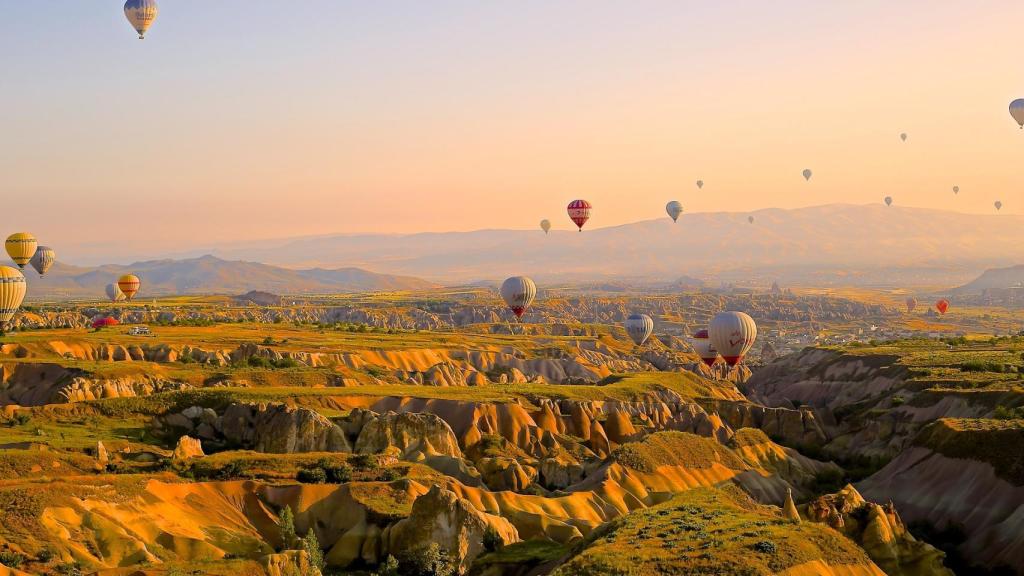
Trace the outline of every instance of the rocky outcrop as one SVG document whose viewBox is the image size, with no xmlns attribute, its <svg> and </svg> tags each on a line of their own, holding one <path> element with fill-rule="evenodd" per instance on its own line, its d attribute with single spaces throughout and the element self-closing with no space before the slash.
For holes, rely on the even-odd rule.
<svg viewBox="0 0 1024 576">
<path fill-rule="evenodd" d="M 387 412 L 381 415 L 369 418 L 362 427 L 355 442 L 355 451 L 359 453 L 380 453 L 392 447 L 399 449 L 402 458 L 414 460 L 440 455 L 461 458 L 462 453 L 457 440 L 450 426 L 442 419 L 435 414 Z"/>
<path fill-rule="evenodd" d="M 177 443 L 172 456 L 173 460 L 180 462 L 193 458 L 205 456 L 200 441 L 189 436 L 182 436 Z"/>
<path fill-rule="evenodd" d="M 839 492 L 814 499 L 802 508 L 803 516 L 813 522 L 825 523 L 848 536 L 862 547 L 876 564 L 891 576 L 953 576 L 952 572 L 942 565 L 945 554 L 928 544 L 914 538 L 906 528 L 892 503 L 880 505 L 865 501 L 853 486 L 848 485 Z"/>
<path fill-rule="evenodd" d="M 288 406 L 281 404 L 252 404 L 236 403 L 228 407 L 220 419 L 220 431 L 229 442 L 262 452 L 277 453 L 320 452 L 348 452 L 352 449 L 340 427 L 313 410 Z"/>
<path fill-rule="evenodd" d="M 50 404 L 61 404 L 109 398 L 145 396 L 162 392 L 185 389 L 191 387 L 186 383 L 150 376 L 110 378 L 96 377 L 82 370 L 64 367 L 57 364 L 19 362 L 0 366 L 0 404 L 15 404 L 23 406 L 40 406 Z"/>
<path fill-rule="evenodd" d="M 409 517 L 400 521 L 386 531 L 385 538 L 389 554 L 397 554 L 433 543 L 438 544 L 458 565 L 460 574 L 465 573 L 474 559 L 483 551 L 483 534 L 489 528 L 493 529 L 507 545 L 519 541 L 519 534 L 515 527 L 502 517 L 482 512 L 469 501 L 436 484 L 425 494 L 415 500 Z"/>
<path fill-rule="evenodd" d="M 771 408 L 751 403 L 720 400 L 702 401 L 706 410 L 717 413 L 725 423 L 734 429 L 745 428 L 756 428 L 762 430 L 771 437 L 788 444 L 803 446 L 823 446 L 829 439 L 824 428 L 818 420 L 814 411 L 808 408 L 798 410 L 783 408 Z"/>
<path fill-rule="evenodd" d="M 262 567 L 265 571 L 267 576 L 293 576 L 297 575 L 306 576 L 322 576 L 321 571 L 310 563 L 308 554 L 304 551 L 290 550 L 281 553 L 266 555 L 261 560 Z"/>
</svg>

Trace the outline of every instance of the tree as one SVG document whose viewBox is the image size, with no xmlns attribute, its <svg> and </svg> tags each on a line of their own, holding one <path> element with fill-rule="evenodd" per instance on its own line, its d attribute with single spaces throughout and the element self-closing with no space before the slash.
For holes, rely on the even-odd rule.
<svg viewBox="0 0 1024 576">
<path fill-rule="evenodd" d="M 310 527 L 302 541 L 302 547 L 305 551 L 308 557 L 310 565 L 322 571 L 325 565 L 323 552 L 316 536 L 314 528 Z"/>
<path fill-rule="evenodd" d="M 282 550 L 288 550 L 295 549 L 295 545 L 297 541 L 297 537 L 294 522 L 294 515 L 290 506 L 286 506 L 282 511 L 279 518 L 278 525 L 282 542 L 281 547 Z"/>
</svg>

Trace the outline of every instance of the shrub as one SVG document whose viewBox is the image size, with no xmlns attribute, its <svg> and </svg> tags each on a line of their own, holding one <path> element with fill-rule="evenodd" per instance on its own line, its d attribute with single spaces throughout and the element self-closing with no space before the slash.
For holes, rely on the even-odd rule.
<svg viewBox="0 0 1024 576">
<path fill-rule="evenodd" d="M 328 466 L 324 468 L 328 482 L 340 484 L 349 482 L 351 480 L 352 472 L 352 468 L 346 464 L 342 464 L 335 466 Z"/>
<path fill-rule="evenodd" d="M 251 356 L 247 359 L 247 363 L 250 367 L 263 368 L 270 368 L 270 362 L 266 358 L 258 356 Z"/>
<path fill-rule="evenodd" d="M 1006 420 L 1019 419 L 1024 419 L 1024 406 L 1015 407 L 1013 408 L 1000 405 L 995 408 L 993 415 L 994 419 Z"/>
<path fill-rule="evenodd" d="M 762 540 L 753 544 L 753 549 L 758 552 L 766 554 L 775 554 L 777 551 L 776 545 L 772 542 L 767 540 Z"/>
<path fill-rule="evenodd" d="M 400 555 L 398 561 L 401 574 L 411 576 L 454 576 L 457 572 L 457 566 L 440 547 L 436 542 L 425 546 L 421 546 L 407 551 Z"/>
<path fill-rule="evenodd" d="M 386 559 L 374 574 L 374 576 L 401 576 L 399 564 L 396 558 L 389 554 Z"/>
<path fill-rule="evenodd" d="M 306 484 L 323 484 L 327 482 L 327 475 L 324 469 L 318 467 L 299 470 L 296 476 L 297 481 Z"/>
<path fill-rule="evenodd" d="M 9 550 L 0 551 L 0 564 L 1 564 L 9 568 L 17 568 L 24 562 L 25 558 L 23 555 Z"/>
<path fill-rule="evenodd" d="M 289 550 L 294 549 L 297 539 L 294 522 L 294 515 L 290 506 L 285 506 L 280 515 L 278 523 L 282 546 L 281 550 Z"/>
<path fill-rule="evenodd" d="M 376 467 L 377 465 L 377 458 L 371 454 L 356 454 L 349 460 L 356 469 L 363 470 Z"/>
<path fill-rule="evenodd" d="M 492 526 L 488 526 L 483 534 L 482 541 L 484 549 L 489 552 L 496 552 L 501 550 L 505 544 L 503 539 L 496 529 Z"/>
<path fill-rule="evenodd" d="M 311 566 L 315 567 L 319 570 L 323 570 L 325 565 L 323 552 L 313 529 L 311 527 L 302 541 L 302 547 L 307 554 Z"/>
</svg>

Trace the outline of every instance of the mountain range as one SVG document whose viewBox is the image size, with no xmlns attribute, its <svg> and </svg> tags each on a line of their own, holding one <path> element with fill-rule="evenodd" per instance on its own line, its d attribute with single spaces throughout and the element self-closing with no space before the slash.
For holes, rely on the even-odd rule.
<svg viewBox="0 0 1024 576">
<path fill-rule="evenodd" d="M 245 261 L 229 261 L 207 255 L 202 257 L 178 260 L 167 259 L 139 262 L 128 265 L 106 265 L 92 268 L 78 267 L 58 262 L 42 279 L 32 270 L 26 268 L 30 297 L 94 298 L 103 296 L 105 286 L 114 281 L 122 274 L 131 273 L 138 275 L 143 281 L 143 295 L 191 294 L 236 294 L 256 290 L 288 294 L 415 290 L 422 290 L 438 287 L 435 283 L 408 276 L 379 274 L 356 268 L 323 269 L 317 268 L 298 270 Z"/>
<path fill-rule="evenodd" d="M 912 284 L 950 287 L 966 282 L 987 268 L 1012 265 L 1024 261 L 1024 216 L 1002 214 L 983 215 L 896 206 L 836 204 L 795 209 L 769 209 L 746 213 L 685 213 L 675 224 L 667 217 L 607 228 L 578 231 L 503 230 L 397 235 L 339 235 L 220 247 L 209 252 L 224 258 L 251 260 L 286 266 L 357 266 L 387 273 L 411 275 L 447 284 L 483 280 L 494 283 L 509 275 L 528 274 L 539 280 L 601 280 L 670 281 L 685 275 L 706 279 L 734 281 L 757 279 L 799 282 L 857 284 Z"/>
</svg>

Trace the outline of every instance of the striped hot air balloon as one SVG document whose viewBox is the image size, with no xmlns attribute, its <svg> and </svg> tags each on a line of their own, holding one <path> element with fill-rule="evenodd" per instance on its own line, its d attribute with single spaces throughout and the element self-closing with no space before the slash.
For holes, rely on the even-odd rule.
<svg viewBox="0 0 1024 576">
<path fill-rule="evenodd" d="M 5 246 L 8 254 L 19 268 L 23 268 L 31 259 L 34 255 L 37 249 L 37 243 L 36 239 L 32 234 L 24 232 L 19 232 L 9 236 L 6 240 Z"/>
<path fill-rule="evenodd" d="M 135 294 L 139 291 L 141 284 L 140 279 L 136 276 L 131 274 L 127 274 L 120 277 L 117 282 L 117 285 L 128 301 L 132 300 Z"/>
<path fill-rule="evenodd" d="M 29 263 L 36 269 L 41 277 L 48 271 L 55 261 L 55 252 L 51 248 L 44 246 L 39 246 Z"/>
<path fill-rule="evenodd" d="M 107 298 L 112 302 L 116 302 L 125 300 L 126 298 L 124 294 L 118 286 L 117 282 L 106 285 L 105 291 Z"/>
<path fill-rule="evenodd" d="M 156 0 L 126 0 L 124 7 L 124 13 L 129 22 L 139 35 L 140 40 L 144 39 L 146 33 L 152 25 L 157 17 L 159 9 Z"/>
<path fill-rule="evenodd" d="M 516 316 L 518 318 L 522 317 L 536 296 L 537 290 L 535 283 L 529 278 L 521 276 L 507 278 L 503 283 L 500 290 L 500 294 L 505 302 Z"/>
<path fill-rule="evenodd" d="M 6 328 L 11 321 L 23 302 L 27 288 L 25 278 L 19 270 L 8 266 L 0 266 L 0 326 Z"/>
<path fill-rule="evenodd" d="M 636 345 L 642 346 L 653 332 L 654 323 L 650 316 L 643 314 L 632 314 L 627 319 L 625 323 L 626 332 Z"/>
<path fill-rule="evenodd" d="M 586 200 L 578 199 L 569 203 L 567 207 L 567 212 L 570 218 L 578 227 L 581 232 L 584 225 L 590 218 L 592 207 L 590 203 Z"/>
<path fill-rule="evenodd" d="M 708 330 L 711 342 L 729 366 L 736 366 L 751 348 L 757 336 L 757 328 L 753 319 L 748 315 L 742 312 L 727 311 L 718 313 L 713 317 Z"/>
</svg>

